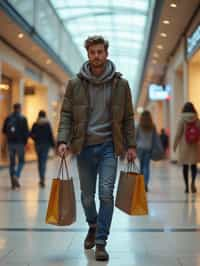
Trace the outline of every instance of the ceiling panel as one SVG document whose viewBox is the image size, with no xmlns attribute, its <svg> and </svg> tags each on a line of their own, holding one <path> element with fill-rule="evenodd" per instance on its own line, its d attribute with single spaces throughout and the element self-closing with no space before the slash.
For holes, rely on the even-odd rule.
<svg viewBox="0 0 200 266">
<path fill-rule="evenodd" d="M 51 0 L 51 2 L 60 18 L 61 18 L 66 28 L 72 36 L 74 42 L 77 46 L 86 61 L 87 59 L 87 54 L 84 48 L 84 41 L 88 36 L 95 35 L 102 35 L 110 42 L 109 55 L 110 59 L 116 64 L 117 68 L 130 83 L 134 94 L 137 93 L 137 86 L 140 76 L 141 68 L 146 50 L 145 49 L 148 38 L 150 20 L 154 7 L 154 0 L 96 0 L 92 1 L 84 0 L 75 1 L 65 0 Z"/>
</svg>

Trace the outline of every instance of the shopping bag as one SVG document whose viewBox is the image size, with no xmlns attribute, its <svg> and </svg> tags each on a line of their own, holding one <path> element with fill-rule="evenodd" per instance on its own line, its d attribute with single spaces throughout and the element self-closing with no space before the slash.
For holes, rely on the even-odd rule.
<svg viewBox="0 0 200 266">
<path fill-rule="evenodd" d="M 164 159 L 165 157 L 165 152 L 159 136 L 156 131 L 157 130 L 154 130 L 152 136 L 152 145 L 151 156 L 151 160 L 155 161 L 159 161 Z"/>
<path fill-rule="evenodd" d="M 58 177 L 52 180 L 51 190 L 49 198 L 48 206 L 46 216 L 46 223 L 49 224 L 58 225 L 60 226 L 69 225 L 75 222 L 76 220 L 76 214 L 75 195 L 74 190 L 73 179 L 69 177 L 69 175 L 66 161 L 64 157 L 61 160 L 60 169 L 59 167 Z M 67 177 L 65 180 L 64 177 L 64 173 L 65 171 Z"/>
<path fill-rule="evenodd" d="M 118 185 L 116 198 L 115 205 L 118 208 L 124 212 L 130 215 L 146 215 L 148 214 L 148 210 L 146 194 L 145 190 L 144 177 L 142 174 L 138 173 L 138 170 L 135 166 L 136 170 L 137 171 L 130 171 L 130 169 L 127 169 L 127 171 L 121 171 Z"/>
</svg>

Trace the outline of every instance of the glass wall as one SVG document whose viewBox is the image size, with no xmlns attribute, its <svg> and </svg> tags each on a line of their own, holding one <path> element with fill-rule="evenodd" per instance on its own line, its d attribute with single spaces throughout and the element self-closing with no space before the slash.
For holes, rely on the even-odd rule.
<svg viewBox="0 0 200 266">
<path fill-rule="evenodd" d="M 80 52 L 77 48 L 72 39 L 70 35 L 65 28 L 62 22 L 57 15 L 54 9 L 48 0 L 9 0 L 9 2 L 16 10 L 36 31 L 41 37 L 54 51 L 63 62 L 70 69 L 72 73 L 78 73 L 80 66 L 83 62 L 83 57 Z"/>
</svg>

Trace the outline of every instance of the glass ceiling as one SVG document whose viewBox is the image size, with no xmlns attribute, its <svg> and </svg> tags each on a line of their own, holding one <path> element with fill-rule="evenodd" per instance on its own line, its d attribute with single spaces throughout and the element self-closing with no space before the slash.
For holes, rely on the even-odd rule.
<svg viewBox="0 0 200 266">
<path fill-rule="evenodd" d="M 71 34 L 73 41 L 77 46 L 84 58 L 87 60 L 87 54 L 84 45 L 84 41 L 88 36 L 95 35 L 103 35 L 109 42 L 109 57 L 115 64 L 118 72 L 123 73 L 123 77 L 129 81 L 132 91 L 132 97 L 136 96 L 143 64 L 148 39 L 148 35 L 151 23 L 151 19 L 155 0 L 72 0 L 50 0 L 62 20 L 68 32 Z"/>
</svg>

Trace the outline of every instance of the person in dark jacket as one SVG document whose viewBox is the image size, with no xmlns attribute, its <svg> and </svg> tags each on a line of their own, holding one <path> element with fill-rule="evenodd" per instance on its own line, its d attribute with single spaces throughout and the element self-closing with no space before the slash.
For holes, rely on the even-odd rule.
<svg viewBox="0 0 200 266">
<path fill-rule="evenodd" d="M 30 135 L 34 141 L 35 143 L 35 149 L 37 154 L 38 160 L 38 169 L 39 173 L 40 181 L 39 183 L 41 187 L 45 187 L 45 178 L 46 166 L 48 155 L 49 150 L 50 148 L 55 146 L 54 138 L 53 135 L 50 123 L 47 118 L 46 116 L 46 112 L 42 110 L 38 113 L 38 117 L 37 121 L 33 124 Z"/>
<path fill-rule="evenodd" d="M 166 133 L 164 128 L 162 128 L 161 131 L 160 135 L 160 139 L 164 149 L 165 153 L 166 153 L 169 146 L 169 138 L 167 134 Z"/>
<path fill-rule="evenodd" d="M 5 120 L 3 125 L 2 132 L 6 135 L 8 144 L 9 159 L 10 161 L 9 168 L 11 183 L 11 188 L 14 189 L 19 188 L 20 186 L 19 180 L 22 169 L 24 165 L 25 144 L 26 145 L 29 133 L 27 120 L 21 113 L 21 104 L 17 103 L 16 102 L 13 106 L 13 111 Z M 18 159 L 18 164 L 16 167 L 16 156 Z"/>
</svg>

